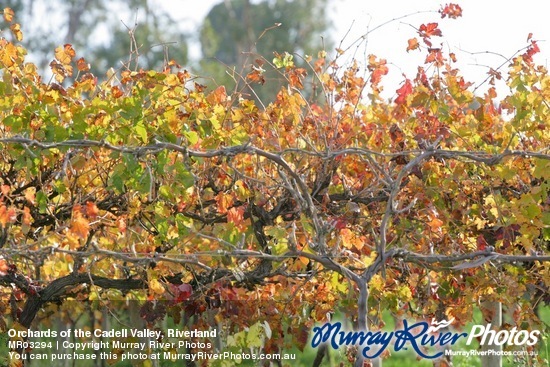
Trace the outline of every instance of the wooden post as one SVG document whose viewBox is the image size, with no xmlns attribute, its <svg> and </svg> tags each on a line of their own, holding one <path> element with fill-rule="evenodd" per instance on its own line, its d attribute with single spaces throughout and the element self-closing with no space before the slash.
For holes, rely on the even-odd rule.
<svg viewBox="0 0 550 367">
<path fill-rule="evenodd" d="M 484 312 L 489 317 L 486 317 L 486 321 L 491 324 L 491 329 L 496 332 L 500 331 L 502 324 L 502 305 L 500 302 L 488 301 L 482 303 L 482 307 Z M 488 354 L 480 357 L 482 367 L 502 367 L 502 355 Z M 482 351 L 493 351 L 498 352 L 502 351 L 502 345 L 489 344 L 486 340 L 484 345 L 480 346 Z"/>
</svg>

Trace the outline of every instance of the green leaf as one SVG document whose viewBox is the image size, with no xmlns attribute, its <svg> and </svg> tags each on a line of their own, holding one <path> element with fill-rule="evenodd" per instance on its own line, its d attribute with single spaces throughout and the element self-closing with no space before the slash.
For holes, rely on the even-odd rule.
<svg viewBox="0 0 550 367">
<path fill-rule="evenodd" d="M 147 144 L 148 142 L 148 135 L 147 130 L 143 123 L 141 121 L 136 124 L 135 129 L 136 133 L 142 141 L 143 143 Z"/>
<path fill-rule="evenodd" d="M 193 145 L 197 143 L 199 139 L 199 135 L 194 131 L 186 131 L 188 132 L 184 132 L 184 134 L 186 137 L 190 145 Z"/>
<path fill-rule="evenodd" d="M 37 204 L 38 204 L 39 212 L 44 215 L 47 211 L 48 203 L 48 196 L 42 191 L 37 191 L 35 196 Z"/>
</svg>

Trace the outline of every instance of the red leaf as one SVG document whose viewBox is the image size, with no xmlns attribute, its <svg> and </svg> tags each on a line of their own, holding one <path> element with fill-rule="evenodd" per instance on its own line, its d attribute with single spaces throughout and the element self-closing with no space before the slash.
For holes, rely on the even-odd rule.
<svg viewBox="0 0 550 367">
<path fill-rule="evenodd" d="M 406 102 L 406 98 L 411 92 L 412 94 L 413 87 L 412 89 L 412 84 L 409 79 L 406 79 L 405 82 L 396 92 L 398 96 L 395 100 L 395 103 L 399 105 L 403 104 Z"/>
<path fill-rule="evenodd" d="M 173 285 L 172 285 L 171 289 L 174 294 L 174 302 L 176 303 L 180 303 L 189 299 L 191 296 L 193 292 L 192 286 L 186 283 L 177 286 Z"/>
<path fill-rule="evenodd" d="M 477 249 L 479 251 L 483 251 L 487 249 L 488 244 L 486 241 L 486 240 L 482 234 L 479 234 L 476 241 Z"/>
<path fill-rule="evenodd" d="M 388 70 L 386 59 L 378 59 L 373 55 L 369 55 L 369 62 L 368 69 L 372 72 L 371 79 L 371 83 L 376 86 L 381 80 L 382 76 L 388 74 L 389 68 Z"/>
<path fill-rule="evenodd" d="M 540 52 L 540 50 L 536 41 L 531 41 L 531 46 L 529 46 L 527 50 L 522 56 L 525 62 L 532 62 L 532 57 L 536 54 Z"/>
<path fill-rule="evenodd" d="M 441 31 L 438 27 L 438 23 L 430 23 L 426 24 L 422 24 L 419 29 L 419 35 L 424 38 L 428 38 L 434 36 L 442 36 L 442 32 Z"/>
</svg>

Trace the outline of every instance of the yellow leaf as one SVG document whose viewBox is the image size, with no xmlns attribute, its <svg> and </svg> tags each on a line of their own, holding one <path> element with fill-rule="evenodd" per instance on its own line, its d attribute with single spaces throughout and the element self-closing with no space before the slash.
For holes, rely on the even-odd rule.
<svg viewBox="0 0 550 367">
<path fill-rule="evenodd" d="M 16 23 L 10 26 L 10 29 L 17 40 L 18 41 L 22 41 L 23 39 L 23 34 L 20 27 L 20 24 Z"/>
<path fill-rule="evenodd" d="M 75 56 L 75 51 L 72 46 L 71 44 L 65 44 L 64 47 L 60 46 L 55 49 L 55 57 L 58 61 L 64 65 L 69 65 L 72 60 Z"/>
<path fill-rule="evenodd" d="M 8 43 L 1 48 L 0 49 L 0 62 L 5 65 L 3 66 L 9 67 L 13 66 L 18 58 L 19 56 L 18 52 L 17 47 L 13 45 L 14 44 L 8 42 Z"/>
<path fill-rule="evenodd" d="M 36 189 L 35 187 L 31 187 L 27 189 L 26 188 L 24 196 L 27 201 L 27 202 L 33 205 L 35 205 L 36 204 L 35 199 Z"/>
<path fill-rule="evenodd" d="M 161 282 L 160 283 L 157 279 L 153 279 L 149 281 L 149 288 L 153 293 L 158 294 L 162 294 L 165 292 L 165 288 L 163 286 Z"/>
<path fill-rule="evenodd" d="M 383 279 L 379 274 L 375 274 L 369 283 L 369 287 L 373 290 L 381 291 L 384 287 L 385 283 Z"/>
<path fill-rule="evenodd" d="M 346 228 L 344 228 L 340 230 L 340 237 L 342 246 L 348 249 L 352 247 L 353 243 L 353 233 L 350 229 Z"/>
</svg>

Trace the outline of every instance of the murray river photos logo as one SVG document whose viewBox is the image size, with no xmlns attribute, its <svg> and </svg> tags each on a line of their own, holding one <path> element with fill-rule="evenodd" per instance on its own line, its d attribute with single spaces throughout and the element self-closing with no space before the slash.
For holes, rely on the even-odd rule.
<svg viewBox="0 0 550 367">
<path fill-rule="evenodd" d="M 342 346 L 358 346 L 365 358 L 375 358 L 379 356 L 387 349 L 393 348 L 394 351 L 406 350 L 412 348 L 420 357 L 430 359 L 438 358 L 445 354 L 442 347 L 455 345 L 461 339 L 466 339 L 466 345 L 470 346 L 474 339 L 478 339 L 481 345 L 491 345 L 532 346 L 538 343 L 540 331 L 536 330 L 531 331 L 519 330 L 515 327 L 510 330 L 503 330 L 497 331 L 491 329 L 491 324 L 473 326 L 469 333 L 464 332 L 458 333 L 450 331 L 446 329 L 455 319 L 438 321 L 432 320 L 431 325 L 425 321 L 409 324 L 408 320 L 403 320 L 403 329 L 391 331 L 344 331 L 340 322 L 328 323 L 313 328 L 313 334 L 311 346 L 315 348 L 324 343 L 329 344 L 333 349 L 338 349 Z M 438 350 L 430 354 L 425 347 L 434 347 Z"/>
</svg>

